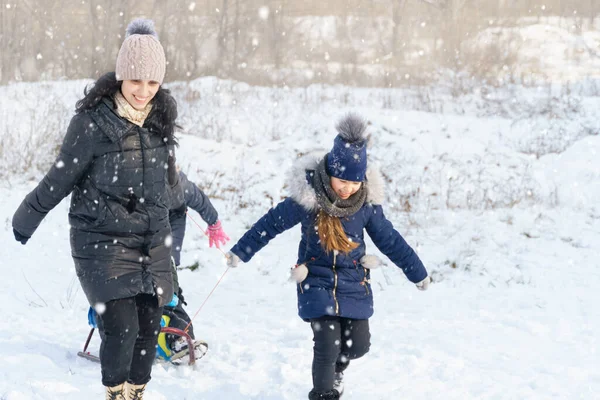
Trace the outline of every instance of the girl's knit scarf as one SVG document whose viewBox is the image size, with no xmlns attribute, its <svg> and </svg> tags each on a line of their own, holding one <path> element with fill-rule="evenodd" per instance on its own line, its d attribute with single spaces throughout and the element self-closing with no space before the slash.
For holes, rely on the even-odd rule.
<svg viewBox="0 0 600 400">
<path fill-rule="evenodd" d="M 316 195 L 317 203 L 321 209 L 331 216 L 343 218 L 354 214 L 362 207 L 366 200 L 367 196 L 367 190 L 363 182 L 359 190 L 347 199 L 341 199 L 335 192 L 331 186 L 330 182 L 330 178 L 326 170 L 326 156 L 319 162 L 313 178 L 313 185 Z"/>
<path fill-rule="evenodd" d="M 145 120 L 149 114 L 152 108 L 152 104 L 148 103 L 143 110 L 138 110 L 133 107 L 125 98 L 120 91 L 117 91 L 114 97 L 117 108 L 117 112 L 119 116 L 126 119 L 136 125 L 142 127 Z"/>
</svg>

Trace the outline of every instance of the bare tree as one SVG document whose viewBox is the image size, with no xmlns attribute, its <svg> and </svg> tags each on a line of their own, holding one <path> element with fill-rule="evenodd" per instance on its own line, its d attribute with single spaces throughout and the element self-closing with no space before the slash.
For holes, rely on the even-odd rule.
<svg viewBox="0 0 600 400">
<path fill-rule="evenodd" d="M 226 75 L 229 69 L 226 60 L 227 45 L 229 35 L 228 24 L 229 0 L 222 0 L 221 7 L 219 11 L 220 15 L 218 25 L 217 46 L 216 67 L 217 73 L 221 74 Z"/>
<path fill-rule="evenodd" d="M 11 14 L 15 11 L 11 10 L 7 0 L 0 0 L 0 47 L 3 51 L 0 51 L 0 82 L 5 83 L 9 81 L 9 76 L 14 69 L 13 61 L 17 58 L 13 56 L 12 57 L 14 44 L 14 35 L 12 35 L 13 28 L 11 21 L 14 23 L 14 18 L 11 18 Z"/>
<path fill-rule="evenodd" d="M 400 45 L 400 37 L 401 27 L 403 23 L 403 18 L 407 0 L 396 0 L 398 1 L 391 0 L 392 16 L 392 20 L 393 24 L 391 41 L 390 50 L 394 57 L 400 60 L 401 56 L 400 52 L 402 48 Z"/>
</svg>

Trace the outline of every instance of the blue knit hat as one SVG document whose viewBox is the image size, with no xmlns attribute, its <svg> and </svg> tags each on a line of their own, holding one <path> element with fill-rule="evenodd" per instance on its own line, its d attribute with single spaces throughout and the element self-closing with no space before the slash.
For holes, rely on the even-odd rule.
<svg viewBox="0 0 600 400">
<path fill-rule="evenodd" d="M 330 176 L 349 181 L 361 182 L 365 180 L 367 165 L 366 139 L 364 136 L 366 129 L 366 123 L 360 116 L 350 113 L 341 119 L 336 126 L 338 134 L 334 140 L 333 148 L 327 155 L 327 171 Z"/>
</svg>

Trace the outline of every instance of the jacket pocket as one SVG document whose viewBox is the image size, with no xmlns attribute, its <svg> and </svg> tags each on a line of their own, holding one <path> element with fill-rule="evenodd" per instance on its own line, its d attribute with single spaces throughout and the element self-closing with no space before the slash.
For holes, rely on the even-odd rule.
<svg viewBox="0 0 600 400">
<path fill-rule="evenodd" d="M 71 225 L 77 228 L 83 228 L 96 227 L 102 224 L 106 218 L 106 205 L 103 198 L 97 190 L 91 186 L 85 187 L 76 187 L 72 193 L 71 204 L 69 214 Z"/>
</svg>

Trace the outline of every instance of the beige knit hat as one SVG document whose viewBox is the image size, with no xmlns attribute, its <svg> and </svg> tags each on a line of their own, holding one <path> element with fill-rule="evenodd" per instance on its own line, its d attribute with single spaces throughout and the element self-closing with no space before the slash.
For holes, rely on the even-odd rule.
<svg viewBox="0 0 600 400">
<path fill-rule="evenodd" d="M 154 29 L 154 24 L 152 20 L 139 18 L 132 21 L 128 26 L 126 32 L 126 37 L 119 51 L 116 63 L 116 78 L 118 81 L 125 80 L 151 80 L 156 81 L 162 84 L 165 75 L 166 65 L 166 60 L 164 50 L 158 39 L 158 35 Z"/>
</svg>

